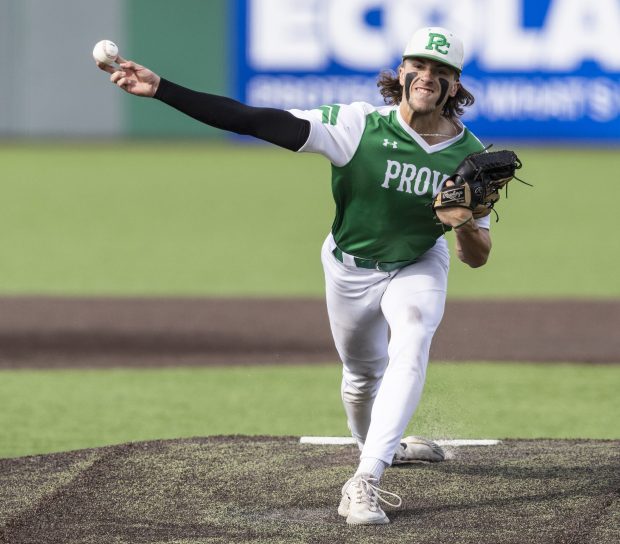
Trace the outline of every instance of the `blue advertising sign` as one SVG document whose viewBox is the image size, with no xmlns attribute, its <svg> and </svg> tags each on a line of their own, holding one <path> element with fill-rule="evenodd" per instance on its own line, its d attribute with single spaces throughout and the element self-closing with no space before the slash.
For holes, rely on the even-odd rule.
<svg viewBox="0 0 620 544">
<path fill-rule="evenodd" d="M 620 48 L 617 44 L 620 36 L 620 0 L 236 0 L 234 13 L 236 61 L 235 68 L 235 91 L 238 99 L 252 105 L 280 108 L 311 109 L 324 104 L 364 101 L 379 105 L 383 103 L 376 86 L 379 71 L 398 68 L 405 45 L 413 32 L 423 26 L 444 26 L 459 35 L 465 44 L 465 61 L 462 82 L 477 100 L 463 118 L 467 125 L 481 138 L 572 140 L 620 142 Z"/>
</svg>

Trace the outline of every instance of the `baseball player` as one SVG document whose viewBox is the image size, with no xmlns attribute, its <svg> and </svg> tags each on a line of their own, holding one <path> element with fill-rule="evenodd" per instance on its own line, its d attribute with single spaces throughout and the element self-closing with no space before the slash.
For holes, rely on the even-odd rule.
<svg viewBox="0 0 620 544">
<path fill-rule="evenodd" d="M 332 163 L 332 189 L 336 207 L 336 216 L 322 249 L 328 314 L 335 344 L 343 365 L 341 393 L 349 427 L 361 450 L 359 467 L 343 487 L 338 512 L 350 524 L 381 524 L 390 522 L 379 503 L 400 506 L 401 498 L 378 487 L 384 470 L 392 464 L 419 461 L 442 461 L 444 456 L 440 446 L 420 438 L 401 438 L 420 400 L 425 379 L 431 341 L 444 313 L 450 253 L 443 233 L 451 228 L 455 233 L 458 258 L 473 268 L 484 265 L 491 249 L 488 216 L 476 220 L 466 206 L 432 210 L 432 200 L 464 157 L 484 147 L 458 118 L 475 99 L 459 82 L 464 59 L 462 41 L 446 28 L 432 27 L 416 31 L 406 46 L 397 72 L 382 72 L 378 83 L 387 105 L 378 108 L 366 103 L 324 105 L 309 111 L 249 107 L 228 98 L 186 89 L 135 63 L 119 58 L 119 69 L 99 62 L 98 66 L 111 74 L 111 82 L 133 95 L 153 97 L 211 126 L 242 134 L 251 135 L 293 151 L 321 153 Z"/>
</svg>

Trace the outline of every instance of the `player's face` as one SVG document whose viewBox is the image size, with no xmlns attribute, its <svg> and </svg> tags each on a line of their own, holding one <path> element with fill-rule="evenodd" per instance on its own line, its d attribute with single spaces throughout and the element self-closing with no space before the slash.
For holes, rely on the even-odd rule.
<svg viewBox="0 0 620 544">
<path fill-rule="evenodd" d="M 448 99 L 457 93 L 459 84 L 457 71 L 448 66 L 430 59 L 420 58 L 412 58 L 404 60 L 399 70 L 399 79 L 403 89 L 403 99 L 415 113 L 430 113 L 437 109 L 441 110 Z"/>
</svg>

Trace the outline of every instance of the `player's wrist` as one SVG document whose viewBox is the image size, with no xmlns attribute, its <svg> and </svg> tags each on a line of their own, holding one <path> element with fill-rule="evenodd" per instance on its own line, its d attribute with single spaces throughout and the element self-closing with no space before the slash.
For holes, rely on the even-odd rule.
<svg viewBox="0 0 620 544">
<path fill-rule="evenodd" d="M 452 226 L 452 229 L 456 231 L 474 231 L 479 229 L 472 215 L 466 219 Z"/>
<path fill-rule="evenodd" d="M 151 82 L 151 92 L 150 97 L 154 97 L 156 96 L 160 86 L 161 81 L 161 77 L 156 74 L 153 74 L 153 78 Z"/>
</svg>

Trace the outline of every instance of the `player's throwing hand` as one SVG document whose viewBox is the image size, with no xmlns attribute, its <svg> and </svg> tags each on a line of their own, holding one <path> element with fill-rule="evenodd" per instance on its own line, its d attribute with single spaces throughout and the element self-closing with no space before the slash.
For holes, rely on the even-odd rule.
<svg viewBox="0 0 620 544">
<path fill-rule="evenodd" d="M 111 74 L 110 78 L 111 82 L 127 92 L 136 96 L 153 97 L 157 91 L 160 81 L 160 77 L 149 69 L 132 61 L 128 61 L 119 56 L 117 57 L 118 67 L 117 67 L 97 61 L 96 64 L 102 70 Z"/>
</svg>

